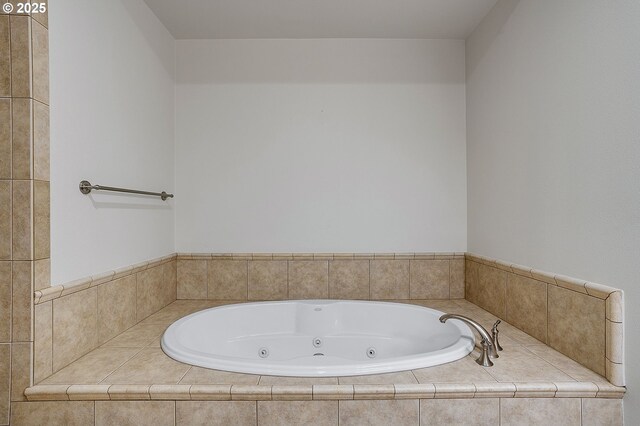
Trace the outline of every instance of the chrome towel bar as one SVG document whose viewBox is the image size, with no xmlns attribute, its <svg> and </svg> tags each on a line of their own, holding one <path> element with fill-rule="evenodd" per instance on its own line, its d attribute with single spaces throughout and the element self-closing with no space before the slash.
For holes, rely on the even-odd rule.
<svg viewBox="0 0 640 426">
<path fill-rule="evenodd" d="M 156 196 L 160 197 L 163 201 L 168 198 L 172 198 L 175 196 L 173 194 L 169 194 L 164 191 L 160 192 L 161 193 L 121 188 L 98 185 L 93 185 L 88 181 L 82 180 L 79 185 L 80 192 L 84 194 L 89 194 L 93 190 L 99 190 L 128 193 L 137 194 Z"/>
</svg>

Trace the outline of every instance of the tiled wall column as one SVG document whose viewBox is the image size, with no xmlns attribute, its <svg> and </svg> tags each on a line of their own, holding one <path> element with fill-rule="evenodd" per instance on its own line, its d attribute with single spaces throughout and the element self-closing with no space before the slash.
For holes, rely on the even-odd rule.
<svg viewBox="0 0 640 426">
<path fill-rule="evenodd" d="M 4 7 L 0 13 L 0 424 L 8 425 L 11 402 L 25 400 L 23 390 L 33 383 L 33 290 L 49 285 L 50 230 L 49 209 L 49 122 L 48 22 L 47 14 L 17 14 L 15 9 L 10 15 Z M 0 0 L 0 6 L 8 2 Z"/>
</svg>

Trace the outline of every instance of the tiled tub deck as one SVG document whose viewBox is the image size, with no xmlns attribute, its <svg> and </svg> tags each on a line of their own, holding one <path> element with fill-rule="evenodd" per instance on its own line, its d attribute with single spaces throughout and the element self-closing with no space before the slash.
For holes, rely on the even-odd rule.
<svg viewBox="0 0 640 426">
<path fill-rule="evenodd" d="M 383 424 L 454 424 L 458 419 L 481 420 L 478 424 L 526 423 L 529 414 L 546 423 L 561 418 L 565 424 L 621 424 L 621 402 L 625 389 L 611 384 L 602 377 L 505 322 L 501 323 L 501 344 L 505 349 L 490 369 L 475 364 L 476 352 L 456 362 L 434 367 L 395 373 L 355 377 L 301 378 L 249 375 L 205 369 L 176 362 L 164 354 L 160 347 L 160 339 L 165 328 L 178 318 L 204 308 L 231 303 L 202 300 L 178 300 L 24 392 L 29 401 L 57 401 L 46 403 L 18 403 L 12 415 L 15 424 L 28 423 L 28 416 L 51 407 L 50 415 L 63 416 L 65 423 L 85 414 L 86 419 L 76 424 L 101 424 L 100 415 L 112 420 L 122 416 L 134 422 L 135 416 L 143 416 L 154 424 L 197 424 L 201 421 L 242 424 L 300 423 L 306 420 L 315 424 L 345 424 L 371 421 Z M 489 328 L 497 318 L 468 301 L 467 300 L 409 301 L 443 311 L 468 315 Z"/>
</svg>

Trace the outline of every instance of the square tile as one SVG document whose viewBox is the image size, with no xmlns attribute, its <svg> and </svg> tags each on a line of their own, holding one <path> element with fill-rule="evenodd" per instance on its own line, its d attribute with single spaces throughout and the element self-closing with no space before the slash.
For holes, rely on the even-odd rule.
<svg viewBox="0 0 640 426">
<path fill-rule="evenodd" d="M 370 269 L 369 260 L 334 260 L 329 262 L 329 297 L 333 299 L 352 299 L 369 300 L 369 283 Z"/>
<path fill-rule="evenodd" d="M 543 426 L 554 425 L 579 426 L 581 423 L 581 398 L 506 398 L 500 400 L 500 424 L 504 426 L 537 425 Z"/>
<path fill-rule="evenodd" d="M 49 105 L 49 43 L 48 30 L 43 25 L 36 21 L 32 23 L 32 35 L 31 39 L 32 43 L 32 88 L 33 98 L 45 104 Z"/>
<path fill-rule="evenodd" d="M 12 15 L 10 17 L 11 41 L 10 45 L 11 49 L 11 88 L 13 97 L 28 98 L 32 96 L 31 83 L 31 18 L 27 16 L 20 16 Z"/>
<path fill-rule="evenodd" d="M 0 344 L 0 423 L 4 424 L 8 424 L 9 420 L 10 392 L 11 375 L 10 344 Z"/>
<path fill-rule="evenodd" d="M 393 425 L 397 426 L 406 425 L 417 425 L 419 422 L 419 400 L 376 400 L 354 401 L 339 401 L 339 424 L 342 426 L 355 425 Z"/>
<path fill-rule="evenodd" d="M 450 260 L 410 260 L 410 295 L 412 299 L 449 299 L 450 291 Z"/>
<path fill-rule="evenodd" d="M 338 424 L 338 401 L 258 401 L 258 424 L 271 425 L 330 425 L 334 426 Z"/>
<path fill-rule="evenodd" d="M 95 426 L 117 425 L 156 426 L 175 426 L 175 401 L 95 401 Z"/>
<path fill-rule="evenodd" d="M 11 136 L 12 132 L 11 105 L 11 99 L 7 98 L 0 98 L 0 179 L 11 179 L 12 175 L 12 140 Z M 9 19 L 0 15 L 0 46 L 2 44 L 2 22 Z M 1 58 L 0 61 L 0 73 L 2 72 L 1 69 L 4 65 Z M 0 47 L 0 58 L 4 55 L 1 46 Z"/>
<path fill-rule="evenodd" d="M 11 74 L 10 36 L 9 16 L 0 16 L 0 97 L 10 97 L 11 82 L 10 78 Z M 2 123 L 1 119 L 0 123 Z"/>
<path fill-rule="evenodd" d="M 33 178 L 32 172 L 33 160 L 33 122 L 32 118 L 33 110 L 33 100 L 24 98 L 15 98 L 11 100 L 12 108 L 12 178 L 25 180 Z"/>
<path fill-rule="evenodd" d="M 482 399 L 424 399 L 420 401 L 420 424 L 424 426 L 430 425 L 437 426 L 443 425 L 452 426 L 500 426 L 500 407 L 498 398 Z"/>
<path fill-rule="evenodd" d="M 371 269 L 370 283 L 371 299 L 376 300 L 405 299 L 409 299 L 410 264 L 410 260 L 372 260 L 370 265 Z"/>
<path fill-rule="evenodd" d="M 325 299 L 329 297 L 328 276 L 328 261 L 289 261 L 288 270 L 288 298 L 293 299 Z"/>
<path fill-rule="evenodd" d="M 12 308 L 12 297 L 11 293 L 12 289 L 12 262 L 8 261 L 0 261 L 0 342 L 11 342 L 11 330 Z"/>
<path fill-rule="evenodd" d="M 12 186 L 11 181 L 5 180 L 0 180 L 0 260 L 10 260 L 12 256 Z"/>
<path fill-rule="evenodd" d="M 38 383 L 52 374 L 53 338 L 53 316 L 52 300 L 44 303 L 39 304 L 34 307 L 35 312 L 34 327 L 34 383 Z"/>
<path fill-rule="evenodd" d="M 287 299 L 287 261 L 250 261 L 248 267 L 248 296 L 249 300 L 280 300 Z"/>
<path fill-rule="evenodd" d="M 34 215 L 33 219 L 34 239 L 34 251 L 35 259 L 42 259 L 50 257 L 50 183 L 43 181 L 34 181 L 33 186 L 34 191 L 33 208 Z"/>
<path fill-rule="evenodd" d="M 182 384 L 227 384 L 232 385 L 236 384 L 257 385 L 261 376 L 258 375 L 246 374 L 204 368 L 193 366 L 183 378 L 180 382 Z"/>
<path fill-rule="evenodd" d="M 225 426 L 230 425 L 257 425 L 257 410 L 255 401 L 178 401 L 176 404 L 176 424 L 179 426 L 196 426 L 200 425 L 204 426 L 215 425 Z"/>
<path fill-rule="evenodd" d="M 178 299 L 207 299 L 207 260 L 177 260 L 177 295 Z"/>
<path fill-rule="evenodd" d="M 506 282 L 507 272 L 496 268 L 485 265 L 480 265 L 478 271 L 478 287 L 479 293 L 477 298 L 479 306 L 493 314 L 501 318 L 505 318 L 506 314 Z"/>
<path fill-rule="evenodd" d="M 26 342 L 32 340 L 32 330 L 33 310 L 32 305 L 33 291 L 33 263 L 29 261 L 14 261 L 12 264 L 12 334 L 14 342 Z"/>
<path fill-rule="evenodd" d="M 98 345 L 97 320 L 97 289 L 94 287 L 53 300 L 53 372 L 57 371 L 92 350 Z"/>
<path fill-rule="evenodd" d="M 582 401 L 582 426 L 600 426 L 604 425 L 615 426 L 623 426 L 623 400 L 617 399 L 583 398 Z"/>
<path fill-rule="evenodd" d="M 536 280 L 511 273 L 507 274 L 506 301 L 506 320 L 512 325 L 543 342 L 547 342 L 547 284 Z"/>
<path fill-rule="evenodd" d="M 33 173 L 34 179 L 45 181 L 50 181 L 50 126 L 49 107 L 39 102 L 33 102 Z"/>
<path fill-rule="evenodd" d="M 211 260 L 207 262 L 208 266 L 208 298 L 220 300 L 247 300 L 248 276 L 248 262 L 245 260 Z"/>
<path fill-rule="evenodd" d="M 11 344 L 11 401 L 25 401 L 24 390 L 33 385 L 33 347 L 31 342 L 25 343 L 15 343 Z"/>
<path fill-rule="evenodd" d="M 32 181 L 24 180 L 14 180 L 12 183 L 12 231 L 13 235 L 12 240 L 12 260 L 33 260 L 33 241 L 32 210 L 33 206 L 32 187 Z"/>
<path fill-rule="evenodd" d="M 137 354 L 140 349 L 134 348 L 98 348 L 70 364 L 44 380 L 42 384 L 97 384 Z"/>
<path fill-rule="evenodd" d="M 549 346 L 568 356 L 601 375 L 605 375 L 605 301 L 600 299 L 559 287 L 548 286 L 548 301 L 549 307 L 548 322 Z M 577 328 L 576 324 L 581 324 Z"/>
<path fill-rule="evenodd" d="M 97 286 L 98 332 L 98 343 L 101 344 L 118 335 L 133 326 L 136 322 L 136 279 L 135 275 L 131 275 Z"/>
<path fill-rule="evenodd" d="M 191 366 L 178 362 L 165 355 L 160 348 L 149 348 L 141 351 L 133 358 L 120 367 L 101 382 L 103 384 L 178 384 L 191 367 Z"/>
<path fill-rule="evenodd" d="M 11 420 L 11 424 L 15 426 L 48 425 L 83 426 L 92 425 L 94 421 L 94 401 L 43 401 L 41 402 L 21 402 L 12 404 Z"/>
<path fill-rule="evenodd" d="M 118 347 L 141 348 L 148 346 L 162 335 L 169 324 L 157 323 L 139 323 L 105 343 L 102 347 Z"/>
</svg>

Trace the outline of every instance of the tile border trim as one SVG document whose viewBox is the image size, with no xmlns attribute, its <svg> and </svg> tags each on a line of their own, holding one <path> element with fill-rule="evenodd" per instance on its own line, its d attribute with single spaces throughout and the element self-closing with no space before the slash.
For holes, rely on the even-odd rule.
<svg viewBox="0 0 640 426">
<path fill-rule="evenodd" d="M 627 389 L 607 383 L 573 382 L 542 383 L 538 382 L 499 382 L 486 384 L 456 383 L 436 384 L 326 385 L 36 385 L 26 389 L 25 395 L 29 401 L 158 400 L 225 401 L 239 400 L 254 401 L 272 401 L 293 400 L 297 401 L 322 400 L 362 400 L 439 399 L 512 398 L 595 398 L 622 399 Z"/>
</svg>

